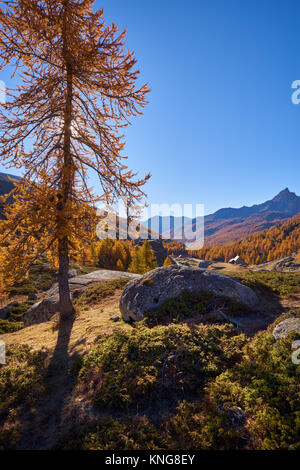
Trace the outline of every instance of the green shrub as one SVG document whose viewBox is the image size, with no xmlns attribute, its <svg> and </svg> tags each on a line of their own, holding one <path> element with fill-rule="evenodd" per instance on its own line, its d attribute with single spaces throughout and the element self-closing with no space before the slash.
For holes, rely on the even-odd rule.
<svg viewBox="0 0 300 470">
<path fill-rule="evenodd" d="M 13 302 L 12 307 L 11 314 L 10 312 L 10 317 L 12 321 L 20 321 L 29 308 L 34 304 L 34 301 L 29 301 L 25 302 L 20 302 L 22 303 L 17 302 Z"/>
<path fill-rule="evenodd" d="M 178 406 L 177 413 L 166 421 L 165 433 L 170 449 L 186 449 L 209 450 L 219 450 L 242 449 L 244 444 L 242 438 L 234 427 L 228 414 L 220 409 L 213 409 L 209 402 L 205 401 L 195 403 L 183 402 Z"/>
<path fill-rule="evenodd" d="M 78 275 L 83 275 L 88 274 L 94 271 L 99 270 L 99 267 L 93 266 L 82 266 L 76 270 Z"/>
<path fill-rule="evenodd" d="M 200 296 L 196 296 L 188 291 L 183 291 L 178 297 L 168 299 L 159 307 L 147 312 L 145 321 L 148 326 L 158 325 L 162 323 L 167 323 L 176 322 L 199 315 L 204 315 L 221 308 L 224 313 L 233 315 L 250 312 L 250 308 L 243 304 L 222 296 L 217 296 L 210 292 L 203 291 Z"/>
<path fill-rule="evenodd" d="M 19 295 L 27 295 L 31 293 L 35 293 L 43 291 L 50 289 L 53 284 L 55 277 L 55 271 L 49 267 L 47 263 L 38 262 L 30 268 L 29 272 L 27 277 L 22 280 L 21 282 L 17 283 L 12 287 L 8 289 L 10 296 Z"/>
<path fill-rule="evenodd" d="M 288 273 L 269 271 L 251 271 L 243 273 L 234 273 L 228 272 L 227 274 L 231 275 L 239 280 L 244 284 L 250 287 L 255 289 L 282 295 L 288 295 L 294 293 L 300 292 L 300 273 Z"/>
<path fill-rule="evenodd" d="M 24 280 L 20 282 L 15 284 L 13 287 L 9 287 L 8 290 L 10 297 L 12 297 L 16 295 L 27 295 L 33 293 L 37 293 L 38 291 L 37 287 L 34 282 L 30 279 L 24 279 Z"/>
<path fill-rule="evenodd" d="M 165 449 L 167 445 L 161 433 L 151 424 L 147 418 L 143 416 L 124 419 L 115 419 L 111 418 L 99 420 L 96 423 L 74 429 L 69 433 L 58 441 L 53 450 L 144 450 Z"/>
<path fill-rule="evenodd" d="M 126 278 L 117 279 L 101 283 L 90 287 L 83 293 L 81 297 L 74 302 L 77 305 L 81 306 L 98 304 L 102 299 L 107 297 L 111 295 L 118 289 L 123 289 L 130 279 Z"/>
<path fill-rule="evenodd" d="M 300 446 L 300 366 L 292 363 L 291 358 L 291 341 L 293 334 L 276 342 L 272 336 L 264 334 L 258 334 L 245 347 L 242 361 L 218 376 L 215 381 L 210 383 L 207 389 L 210 401 L 214 401 L 217 410 L 221 403 L 224 407 L 240 406 L 248 416 L 247 428 L 253 448 L 266 449 L 281 449 L 296 448 Z"/>
<path fill-rule="evenodd" d="M 28 411 L 33 408 L 36 401 L 45 390 L 44 378 L 45 372 L 44 363 L 45 355 L 42 351 L 36 352 L 31 351 L 29 347 L 25 346 L 9 346 L 6 352 L 6 365 L 0 365 L 0 450 L 11 449 L 17 448 L 17 442 L 24 433 L 27 425 L 32 426 L 32 423 L 24 418 L 24 411 Z"/>
<path fill-rule="evenodd" d="M 36 352 L 31 351 L 29 347 L 25 346 L 9 346 L 6 352 L 6 365 L 0 365 L 0 419 L 12 408 L 17 408 L 19 405 L 33 403 L 35 399 L 43 390 L 43 373 L 44 375 L 43 360 L 45 355 L 42 351 Z"/>
<path fill-rule="evenodd" d="M 235 329 L 229 325 L 211 327 L 203 325 L 193 329 L 183 325 L 161 326 L 150 329 L 141 323 L 131 331 L 117 331 L 109 336 L 100 338 L 95 346 L 85 358 L 79 376 L 88 388 L 94 389 L 94 402 L 100 406 L 108 406 L 114 408 L 123 408 L 135 404 L 143 406 L 167 396 L 169 403 L 176 402 L 179 396 L 193 394 L 209 380 L 221 373 L 229 364 L 233 363 L 238 359 L 242 345 L 247 341 L 243 334 L 236 336 Z"/>
<path fill-rule="evenodd" d="M 0 334 L 11 333 L 19 330 L 23 328 L 23 323 L 21 322 L 12 322 L 5 320 L 0 319 Z"/>
</svg>

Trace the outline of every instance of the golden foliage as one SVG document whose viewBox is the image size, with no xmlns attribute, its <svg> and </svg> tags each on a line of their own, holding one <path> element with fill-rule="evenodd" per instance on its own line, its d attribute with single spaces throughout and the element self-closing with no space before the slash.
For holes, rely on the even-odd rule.
<svg viewBox="0 0 300 470">
<path fill-rule="evenodd" d="M 93 0 L 58 0 L 54 2 L 35 0 L 17 0 L 6 2 L 6 7 L 0 10 L 0 70 L 11 64 L 23 82 L 14 90 L 7 90 L 7 103 L 0 106 L 0 161 L 8 167 L 25 169 L 24 179 L 17 184 L 13 204 L 6 206 L 5 219 L 0 225 L 1 239 L 1 262 L 2 284 L 19 278 L 32 262 L 43 253 L 50 254 L 59 266 L 60 296 L 65 289 L 67 301 L 69 297 L 67 279 L 69 259 L 69 252 L 92 241 L 96 221 L 94 207 L 97 201 L 113 202 L 116 196 L 124 195 L 138 201 L 145 195 L 141 188 L 150 176 L 140 179 L 124 165 L 124 140 L 120 130 L 130 123 L 129 117 L 139 115 L 146 103 L 147 84 L 137 88 L 136 83 L 139 71 L 135 69 L 136 61 L 132 52 L 125 50 L 125 32 L 119 32 L 116 24 L 106 25 L 103 18 L 103 10 L 92 11 Z M 94 170 L 99 178 L 101 189 L 98 198 L 88 186 L 88 170 Z"/>
<path fill-rule="evenodd" d="M 181 254 L 185 254 L 186 252 L 185 246 L 184 243 L 178 240 L 163 240 L 163 246 L 166 250 L 167 249 L 168 254 L 178 255 Z"/>
<path fill-rule="evenodd" d="M 200 250 L 190 252 L 191 255 L 210 260 L 227 261 L 237 255 L 241 256 L 248 264 L 257 264 L 274 260 L 298 251 L 300 246 L 300 216 L 299 214 L 288 221 L 265 230 L 253 234 L 239 241 L 222 246 L 217 246 L 211 247 L 205 246 Z"/>
<path fill-rule="evenodd" d="M 108 238 L 96 242 L 91 245 L 91 254 L 94 265 L 105 269 L 109 269 L 123 271 L 127 271 L 132 258 L 132 242 L 128 241 L 115 240 Z"/>
<path fill-rule="evenodd" d="M 95 211 L 89 204 L 83 203 L 79 204 L 72 200 L 65 206 L 63 214 L 64 220 L 63 231 L 55 209 L 59 195 L 55 190 L 51 191 L 46 182 L 38 185 L 24 181 L 17 187 L 17 191 L 13 196 L 14 200 L 12 204 L 5 204 L 4 219 L 0 223 L 0 256 L 2 279 L 6 287 L 22 279 L 29 268 L 35 261 L 45 255 L 51 260 L 53 265 L 57 266 L 57 255 L 59 239 L 67 234 L 71 253 L 80 251 L 80 246 L 88 244 L 93 236 L 96 217 Z"/>
<path fill-rule="evenodd" d="M 149 271 L 154 269 L 158 266 L 157 263 L 156 257 L 152 248 L 147 239 L 140 248 L 139 246 L 135 247 L 131 263 L 129 267 L 128 271 L 134 273 L 143 274 Z"/>
<path fill-rule="evenodd" d="M 167 256 L 164 262 L 163 266 L 167 267 L 168 266 L 172 266 L 174 264 L 171 259 L 170 256 Z"/>
</svg>

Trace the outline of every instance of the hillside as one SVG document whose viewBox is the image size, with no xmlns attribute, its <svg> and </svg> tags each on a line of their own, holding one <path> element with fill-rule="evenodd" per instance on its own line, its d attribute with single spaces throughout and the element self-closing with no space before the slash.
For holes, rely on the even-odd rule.
<svg viewBox="0 0 300 470">
<path fill-rule="evenodd" d="M 0 196 L 7 194 L 14 188 L 14 183 L 12 180 L 12 179 L 16 181 L 19 180 L 19 176 L 18 178 L 17 176 L 4 173 L 0 173 Z"/>
<path fill-rule="evenodd" d="M 117 237 L 122 240 L 126 240 L 128 237 L 132 240 L 136 240 L 140 238 L 143 240 L 147 239 L 150 235 L 149 229 L 145 227 L 142 223 L 137 220 L 133 219 L 128 227 L 127 226 L 128 222 L 126 218 L 118 216 L 117 214 L 111 213 L 104 213 L 105 217 L 103 218 L 102 223 L 98 225 L 97 234 L 99 238 L 106 238 L 106 232 L 109 230 L 111 234 L 111 238 L 115 238 Z M 152 230 L 152 238 L 158 239 L 159 237 L 158 233 Z"/>
<path fill-rule="evenodd" d="M 252 233 L 266 229 L 285 221 L 294 216 L 300 212 L 300 197 L 294 193 L 285 188 L 272 199 L 265 202 L 248 207 L 244 206 L 240 208 L 223 208 L 210 215 L 205 216 L 204 220 L 205 234 L 205 245 L 211 246 L 222 245 L 246 237 Z M 143 225 L 155 227 L 157 231 L 160 226 L 160 231 L 164 236 L 168 237 L 168 231 L 165 231 L 170 219 L 169 217 L 162 217 L 157 220 L 157 218 L 149 219 Z M 172 234 L 174 239 L 181 239 L 182 235 L 182 224 L 179 217 L 171 219 Z M 184 224 L 184 231 L 186 239 L 192 239 L 195 235 L 195 220 L 186 218 Z"/>
<path fill-rule="evenodd" d="M 205 246 L 196 252 L 192 252 L 193 256 L 197 256 L 209 260 L 227 261 L 237 255 L 241 256 L 248 264 L 257 264 L 274 260 L 298 251 L 300 248 L 300 213 L 287 221 L 265 230 L 253 234 L 236 242 L 221 246 Z"/>
<path fill-rule="evenodd" d="M 115 315 L 120 315 L 119 300 L 122 290 L 119 282 L 109 281 L 105 283 L 91 286 L 76 303 L 76 317 L 73 321 L 59 322 L 56 314 L 50 320 L 1 336 L 7 346 L 7 364 L 0 366 L 0 449 L 81 449 L 85 450 L 190 449 L 299 449 L 297 414 L 299 402 L 297 366 L 292 364 L 290 358 L 290 339 L 286 338 L 276 341 L 270 333 L 273 327 L 250 338 L 226 321 L 204 320 L 197 311 L 200 305 L 192 298 L 183 297 L 178 304 L 172 304 L 174 321 L 163 322 L 151 326 L 144 322 L 131 326 L 121 319 L 116 323 L 110 319 Z M 242 281 L 259 289 L 263 310 L 261 314 L 271 323 L 300 314 L 290 308 L 288 295 L 274 295 L 282 284 L 282 277 L 288 281 L 290 274 L 273 273 L 272 279 L 264 279 L 260 273 L 252 273 Z M 294 284 L 287 291 L 297 297 L 299 306 L 299 297 Z M 236 306 L 232 313 L 237 318 Z M 257 322 L 261 316 L 253 315 Z"/>
</svg>

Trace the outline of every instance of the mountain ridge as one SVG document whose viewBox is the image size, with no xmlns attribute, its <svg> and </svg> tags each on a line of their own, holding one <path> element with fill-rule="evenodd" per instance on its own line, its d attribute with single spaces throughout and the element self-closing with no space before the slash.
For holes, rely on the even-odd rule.
<svg viewBox="0 0 300 470">
<path fill-rule="evenodd" d="M 251 206 L 243 206 L 239 208 L 235 208 L 229 207 L 220 209 L 215 212 L 204 217 L 204 228 L 205 244 L 210 246 L 221 245 L 246 237 L 252 233 L 266 229 L 283 222 L 294 216 L 300 212 L 300 197 L 286 187 L 271 199 L 259 204 Z M 195 224 L 201 220 L 185 218 L 184 230 L 185 240 L 192 240 L 197 232 Z M 172 238 L 180 240 L 182 236 L 183 226 L 180 222 L 180 217 L 173 217 L 174 221 L 174 225 L 172 228 Z M 160 227 L 167 226 L 170 217 L 161 217 Z M 150 227 L 154 218 L 146 220 L 143 224 Z M 163 236 L 168 237 L 169 231 L 160 230 Z M 156 227 L 157 225 L 157 218 L 160 216 L 156 216 Z"/>
<path fill-rule="evenodd" d="M 267 229 L 273 226 L 281 223 L 291 218 L 300 212 L 300 197 L 286 187 L 277 194 L 271 199 L 259 204 L 237 208 L 228 207 L 219 209 L 215 212 L 204 217 L 204 244 L 208 246 L 222 245 L 239 240 L 255 232 Z M 200 234 L 201 226 L 200 219 L 192 219 L 188 217 L 184 217 L 184 228 L 181 217 L 167 216 L 155 216 L 139 223 L 146 228 L 152 229 L 157 239 L 157 232 L 167 239 L 182 239 L 182 233 L 184 233 L 185 241 L 192 240 L 197 235 L 199 240 L 201 238 Z M 0 172 L 0 196 L 9 193 L 14 187 L 14 181 L 21 180 L 18 176 Z M 197 234 L 197 225 L 200 227 Z"/>
</svg>

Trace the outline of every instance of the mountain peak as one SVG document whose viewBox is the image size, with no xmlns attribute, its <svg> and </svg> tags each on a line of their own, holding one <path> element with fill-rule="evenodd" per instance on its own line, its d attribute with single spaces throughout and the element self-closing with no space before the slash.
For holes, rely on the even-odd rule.
<svg viewBox="0 0 300 470">
<path fill-rule="evenodd" d="M 289 200 L 293 200 L 297 197 L 295 193 L 290 191 L 288 187 L 286 187 L 286 188 L 279 192 L 272 200 L 272 201 L 277 202 L 285 201 Z"/>
</svg>

